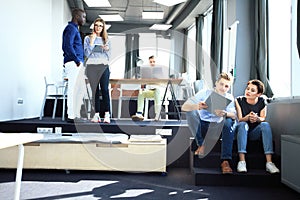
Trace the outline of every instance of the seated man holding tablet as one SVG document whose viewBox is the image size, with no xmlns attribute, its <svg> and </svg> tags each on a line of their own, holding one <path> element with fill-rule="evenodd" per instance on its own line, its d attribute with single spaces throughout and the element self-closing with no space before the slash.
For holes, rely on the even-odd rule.
<svg viewBox="0 0 300 200">
<path fill-rule="evenodd" d="M 230 164 L 232 157 L 232 149 L 234 136 L 233 127 L 234 121 L 236 117 L 236 113 L 233 96 L 228 92 L 232 84 L 233 79 L 231 75 L 223 72 L 218 76 L 214 90 L 209 90 L 205 89 L 201 90 L 183 104 L 182 110 L 186 112 L 186 117 L 189 129 L 194 137 L 198 147 L 194 154 L 197 155 L 204 156 L 208 154 L 210 150 L 216 143 L 222 133 L 221 160 L 221 170 L 223 174 L 233 173 Z"/>
<path fill-rule="evenodd" d="M 155 120 L 159 120 L 158 118 L 160 113 L 161 105 L 161 90 L 162 90 L 166 89 L 158 85 L 146 85 L 146 88 L 142 89 L 139 91 L 138 100 L 137 110 L 136 114 L 132 116 L 132 120 L 135 121 L 140 121 L 144 120 L 143 112 L 144 108 L 144 99 L 147 98 L 154 98 L 154 100 Z M 149 62 L 150 66 L 145 66 L 141 67 L 141 78 L 168 78 L 168 74 L 167 74 L 166 70 L 163 69 L 166 67 L 156 65 L 154 56 L 150 56 L 149 58 Z"/>
</svg>

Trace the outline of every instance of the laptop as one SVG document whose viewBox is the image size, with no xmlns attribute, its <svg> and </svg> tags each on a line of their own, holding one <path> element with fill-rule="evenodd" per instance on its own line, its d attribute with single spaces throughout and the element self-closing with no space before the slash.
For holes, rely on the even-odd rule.
<svg viewBox="0 0 300 200">
<path fill-rule="evenodd" d="M 150 66 L 142 66 L 140 69 L 141 78 L 144 79 L 168 79 L 169 77 L 168 72 L 168 68 L 164 66 L 156 66 L 152 67 Z"/>
</svg>

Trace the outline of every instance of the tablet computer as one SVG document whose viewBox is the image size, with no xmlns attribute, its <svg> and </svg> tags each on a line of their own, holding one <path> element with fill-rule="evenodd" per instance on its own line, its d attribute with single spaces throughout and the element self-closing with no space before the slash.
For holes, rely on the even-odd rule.
<svg viewBox="0 0 300 200">
<path fill-rule="evenodd" d="M 206 108 L 207 111 L 211 113 L 215 113 L 215 110 L 225 110 L 227 106 L 231 103 L 231 100 L 221 95 L 216 92 L 213 91 L 210 95 L 205 101 L 206 105 L 207 103 L 208 108 Z"/>
<path fill-rule="evenodd" d="M 103 50 L 102 45 L 98 44 L 95 44 L 93 50 L 91 51 L 96 52 L 103 52 Z"/>
</svg>

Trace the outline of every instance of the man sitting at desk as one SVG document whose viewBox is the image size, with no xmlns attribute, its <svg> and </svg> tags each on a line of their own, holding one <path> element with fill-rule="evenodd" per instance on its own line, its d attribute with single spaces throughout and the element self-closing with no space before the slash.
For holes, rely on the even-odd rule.
<svg viewBox="0 0 300 200">
<path fill-rule="evenodd" d="M 144 108 L 144 99 L 147 98 L 154 98 L 154 104 L 155 116 L 155 120 L 159 120 L 159 116 L 161 108 L 161 86 L 157 85 L 146 85 L 146 87 L 142 89 L 141 88 L 138 95 L 137 112 L 136 114 L 132 116 L 132 120 L 135 121 L 140 121 L 144 120 L 143 112 Z M 150 67 L 155 67 L 158 65 L 155 65 L 155 58 L 153 55 L 149 57 L 149 61 Z M 144 78 L 143 75 L 142 73 L 142 78 Z M 154 75 L 152 78 L 155 77 Z"/>
</svg>

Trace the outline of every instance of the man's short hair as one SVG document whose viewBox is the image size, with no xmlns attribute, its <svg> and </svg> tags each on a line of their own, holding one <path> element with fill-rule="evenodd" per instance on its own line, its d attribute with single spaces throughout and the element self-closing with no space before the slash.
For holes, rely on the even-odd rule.
<svg viewBox="0 0 300 200">
<path fill-rule="evenodd" d="M 78 8 L 74 8 L 72 11 L 72 18 L 75 18 L 77 16 L 75 15 L 80 15 L 80 13 L 84 13 L 86 12 L 82 9 Z"/>
<path fill-rule="evenodd" d="M 154 59 L 154 55 L 150 55 L 152 56 L 149 56 L 149 60 L 152 59 Z"/>
<path fill-rule="evenodd" d="M 233 76 L 232 78 L 231 74 L 225 72 L 221 72 L 223 73 L 220 73 L 217 79 L 217 82 L 221 80 L 222 79 L 224 79 L 231 82 L 232 84 L 233 80 Z"/>
</svg>

